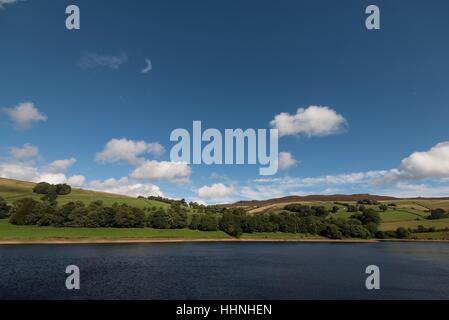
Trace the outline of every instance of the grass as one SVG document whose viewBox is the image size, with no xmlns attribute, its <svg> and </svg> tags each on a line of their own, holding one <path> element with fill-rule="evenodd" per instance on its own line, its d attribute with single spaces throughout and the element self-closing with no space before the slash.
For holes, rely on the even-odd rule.
<svg viewBox="0 0 449 320">
<path fill-rule="evenodd" d="M 406 221 L 400 221 L 382 222 L 380 226 L 380 230 L 387 231 L 391 231 L 395 230 L 400 227 L 415 229 L 420 225 L 421 225 L 428 228 L 429 227 L 434 227 L 437 229 L 443 229 L 447 227 L 449 227 L 449 218 L 445 218 L 447 219 L 429 220 L 422 220 L 418 221 L 414 220 Z"/>
<path fill-rule="evenodd" d="M 110 206 L 116 203 L 123 204 L 127 204 L 141 209 L 154 206 L 159 207 L 168 208 L 169 204 L 162 202 L 152 200 L 135 198 L 119 195 L 93 191 L 80 189 L 73 189 L 69 195 L 59 196 L 57 200 L 59 205 L 63 205 L 69 202 L 80 201 L 86 204 L 98 200 L 102 201 L 105 205 Z M 0 178 L 0 197 L 4 198 L 7 202 L 11 203 L 22 198 L 29 197 L 38 200 L 43 196 L 35 194 L 32 190 L 35 184 L 30 182 L 26 182 Z"/>
<path fill-rule="evenodd" d="M 10 224 L 7 219 L 0 220 L 0 240 L 84 240 L 119 239 L 202 239 L 225 238 L 231 237 L 222 231 L 214 231 L 208 232 L 186 229 L 172 229 L 162 230 L 150 228 L 131 228 L 127 229 L 107 228 L 63 228 L 49 227 L 27 226 L 18 226 Z"/>
<path fill-rule="evenodd" d="M 414 233 L 412 236 L 413 239 L 428 240 L 449 240 L 449 231 L 438 231 L 440 232 L 426 233 Z"/>
<path fill-rule="evenodd" d="M 401 221 L 409 221 L 419 219 L 424 219 L 428 214 L 421 212 L 419 213 L 408 210 L 399 209 L 397 210 L 388 210 L 384 212 L 379 212 L 379 214 L 381 218 L 384 223 L 388 222 Z"/>
</svg>

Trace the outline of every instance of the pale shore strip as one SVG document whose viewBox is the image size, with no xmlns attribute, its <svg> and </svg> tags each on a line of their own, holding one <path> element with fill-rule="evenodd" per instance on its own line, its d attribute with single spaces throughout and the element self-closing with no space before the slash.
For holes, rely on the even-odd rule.
<svg viewBox="0 0 449 320">
<path fill-rule="evenodd" d="M 322 239 L 277 239 L 243 238 L 239 239 L 235 238 L 199 238 L 195 239 L 179 238 L 168 239 L 164 238 L 140 239 L 127 239 L 122 239 L 24 239 L 0 240 L 0 245 L 34 245 L 52 244 L 56 245 L 73 244 L 125 244 L 178 243 L 260 243 L 337 243 L 344 244 L 394 242 L 408 242 L 431 243 L 449 243 L 449 240 L 403 239 L 370 239 L 366 240 L 362 239 L 346 239 L 342 240 Z"/>
<path fill-rule="evenodd" d="M 280 239 L 275 238 L 271 239 L 266 238 L 239 238 L 241 239 L 233 238 L 195 238 L 191 239 L 187 238 L 173 238 L 171 239 L 167 238 L 127 239 L 126 238 L 120 239 L 50 239 L 22 239 L 0 240 L 0 245 L 32 244 L 56 244 L 60 245 L 65 244 L 124 244 L 167 243 L 218 243 L 222 242 L 241 243 L 259 242 L 266 243 L 274 242 L 275 243 L 284 242 L 295 243 L 293 242 L 316 243 L 374 243 L 378 240 L 351 239 L 343 240 L 321 239 Z"/>
</svg>

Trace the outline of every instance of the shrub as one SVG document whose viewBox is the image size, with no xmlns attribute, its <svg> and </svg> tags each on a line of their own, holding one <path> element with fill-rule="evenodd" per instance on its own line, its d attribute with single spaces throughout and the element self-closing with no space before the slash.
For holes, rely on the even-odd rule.
<svg viewBox="0 0 449 320">
<path fill-rule="evenodd" d="M 409 230 L 402 227 L 401 227 L 397 229 L 395 233 L 396 233 L 396 237 L 400 239 L 408 238 L 410 235 L 411 234 Z"/>
<path fill-rule="evenodd" d="M 437 209 L 431 210 L 430 214 L 431 215 L 427 218 L 433 220 L 446 218 L 449 217 L 449 214 L 446 213 L 444 209 L 439 208 Z"/>
<path fill-rule="evenodd" d="M 342 239 L 343 237 L 343 235 L 339 229 L 337 225 L 332 224 L 328 224 L 319 234 L 330 239 Z"/>
</svg>

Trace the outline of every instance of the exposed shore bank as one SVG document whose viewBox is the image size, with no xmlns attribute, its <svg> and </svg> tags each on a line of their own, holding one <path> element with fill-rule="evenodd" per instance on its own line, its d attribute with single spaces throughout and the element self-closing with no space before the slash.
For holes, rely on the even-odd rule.
<svg viewBox="0 0 449 320">
<path fill-rule="evenodd" d="M 449 240 L 435 240 L 413 239 L 366 239 L 346 239 L 342 240 L 322 239 L 274 239 L 246 238 L 225 238 L 209 239 L 211 238 L 197 239 L 159 239 L 156 238 L 152 239 L 21 239 L 1 240 L 0 245 L 34 245 L 53 244 L 57 245 L 72 244 L 135 244 L 158 243 L 252 243 L 331 243 L 349 244 L 362 243 L 398 242 L 411 242 L 430 243 L 434 242 L 443 243 L 449 243 Z"/>
</svg>

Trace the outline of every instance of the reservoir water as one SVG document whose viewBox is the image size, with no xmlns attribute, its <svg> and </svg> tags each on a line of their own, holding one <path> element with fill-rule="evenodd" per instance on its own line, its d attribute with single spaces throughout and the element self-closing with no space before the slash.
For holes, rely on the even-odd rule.
<svg viewBox="0 0 449 320">
<path fill-rule="evenodd" d="M 16 245 L 0 246 L 0 299 L 276 299 L 449 299 L 449 243 L 380 243 L 346 244 L 324 243 L 214 243 L 75 245 Z M 68 291 L 65 286 L 65 268 L 69 265 L 78 265 L 81 273 L 81 290 Z M 365 289 L 365 268 L 369 265 L 379 265 L 381 290 L 370 290 Z"/>
</svg>

